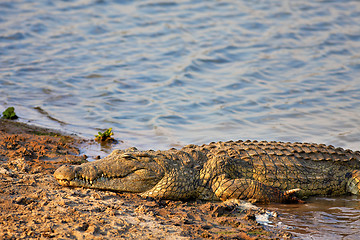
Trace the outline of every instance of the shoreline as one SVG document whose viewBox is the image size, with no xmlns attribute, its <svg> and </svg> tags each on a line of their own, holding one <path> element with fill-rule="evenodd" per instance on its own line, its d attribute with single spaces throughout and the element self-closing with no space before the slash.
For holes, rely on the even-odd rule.
<svg viewBox="0 0 360 240">
<path fill-rule="evenodd" d="M 119 193 L 90 189 L 61 187 L 52 176 L 55 170 L 62 164 L 80 164 L 87 161 L 86 155 L 80 155 L 80 146 L 84 144 L 91 144 L 88 140 L 75 136 L 65 134 L 59 131 L 35 126 L 15 121 L 0 119 L 0 230 L 0 239 L 19 239 L 28 238 L 45 239 L 49 238 L 76 239 L 183 239 L 286 239 L 290 238 L 290 234 L 274 228 L 266 228 L 256 222 L 256 214 L 265 214 L 265 209 L 260 208 L 252 209 L 243 209 L 240 204 L 232 203 L 193 201 L 186 202 L 180 201 L 143 199 L 135 194 L 127 193 Z"/>
</svg>

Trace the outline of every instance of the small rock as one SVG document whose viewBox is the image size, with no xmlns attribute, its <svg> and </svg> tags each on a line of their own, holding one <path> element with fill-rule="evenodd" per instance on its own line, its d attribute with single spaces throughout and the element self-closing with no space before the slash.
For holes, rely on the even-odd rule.
<svg viewBox="0 0 360 240">
<path fill-rule="evenodd" d="M 148 209 L 143 205 L 141 205 L 135 209 L 134 212 L 139 213 L 147 213 L 148 211 Z"/>
<path fill-rule="evenodd" d="M 230 206 L 220 205 L 218 207 L 217 205 L 213 211 L 212 211 L 211 215 L 214 217 L 220 217 L 226 214 L 227 214 L 231 213 L 234 209 L 234 208 Z"/>
<path fill-rule="evenodd" d="M 9 175 L 10 175 L 10 173 L 7 169 L 0 167 L 0 174 Z"/>
<path fill-rule="evenodd" d="M 212 226 L 208 225 L 201 225 L 201 228 L 207 230 L 212 228 Z"/>
<path fill-rule="evenodd" d="M 101 193 L 95 192 L 96 193 L 92 194 L 92 198 L 96 200 L 103 200 L 104 197 L 101 195 L 99 194 Z"/>
<path fill-rule="evenodd" d="M 190 219 L 184 219 L 183 222 L 185 224 L 192 224 L 195 222 Z"/>
<path fill-rule="evenodd" d="M 27 163 L 26 162 L 25 158 L 18 158 L 16 159 L 9 159 L 8 162 L 8 167 L 14 170 L 14 171 L 21 172 L 27 172 L 29 171 L 29 167 Z"/>
<path fill-rule="evenodd" d="M 89 224 L 85 222 L 81 223 L 76 229 L 76 230 L 81 231 L 85 231 L 89 228 Z"/>
<path fill-rule="evenodd" d="M 19 196 L 21 197 L 17 197 L 14 201 L 14 203 L 22 205 L 27 205 L 31 203 L 32 201 L 33 203 L 33 200 L 24 196 Z"/>
<path fill-rule="evenodd" d="M 255 221 L 256 219 L 256 217 L 254 213 L 253 212 L 249 212 L 242 218 L 245 220 L 250 220 Z"/>
<path fill-rule="evenodd" d="M 90 225 L 86 231 L 88 233 L 93 235 L 99 232 L 100 230 L 100 228 L 99 227 L 94 225 Z"/>
</svg>

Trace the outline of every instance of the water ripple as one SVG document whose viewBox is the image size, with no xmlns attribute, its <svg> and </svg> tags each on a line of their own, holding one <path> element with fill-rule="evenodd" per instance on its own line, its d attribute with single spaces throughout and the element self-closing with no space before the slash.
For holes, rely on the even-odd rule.
<svg viewBox="0 0 360 240">
<path fill-rule="evenodd" d="M 358 151 L 360 139 L 360 103 L 359 99 L 360 41 L 360 7 L 357 1 L 247 1 L 111 1 L 76 0 L 72 1 L 4 1 L 0 2 L 0 106 L 13 105 L 30 109 L 39 106 L 56 119 L 69 123 L 64 127 L 91 137 L 98 128 L 112 127 L 128 145 L 135 145 L 141 148 L 165 148 L 185 144 L 244 138 L 273 140 L 319 142 L 352 148 Z M 39 113 L 26 111 L 25 119 L 50 126 L 58 124 L 37 117 Z"/>
</svg>

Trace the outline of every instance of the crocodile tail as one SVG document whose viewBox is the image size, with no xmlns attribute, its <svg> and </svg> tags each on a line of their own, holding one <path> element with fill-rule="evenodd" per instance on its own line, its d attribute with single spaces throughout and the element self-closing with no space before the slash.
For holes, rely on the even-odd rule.
<svg viewBox="0 0 360 240">
<path fill-rule="evenodd" d="M 360 171 L 358 170 L 353 170 L 349 175 L 349 179 L 347 183 L 347 191 L 355 195 L 360 195 Z"/>
</svg>

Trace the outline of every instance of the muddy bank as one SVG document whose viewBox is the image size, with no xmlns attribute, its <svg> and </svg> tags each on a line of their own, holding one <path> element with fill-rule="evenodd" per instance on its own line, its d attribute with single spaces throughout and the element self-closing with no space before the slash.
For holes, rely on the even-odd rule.
<svg viewBox="0 0 360 240">
<path fill-rule="evenodd" d="M 187 202 L 146 199 L 142 199 L 135 194 L 119 193 L 78 188 L 65 188 L 58 185 L 52 175 L 57 168 L 64 163 L 73 164 L 79 164 L 86 161 L 86 156 L 81 156 L 79 149 L 80 144 L 87 144 L 85 140 L 72 136 L 67 136 L 55 131 L 6 120 L 0 120 L 0 239 L 16 239 L 27 238 L 46 239 L 50 238 L 59 239 L 277 239 L 289 239 L 289 234 L 271 229 L 266 229 L 255 221 L 256 216 L 265 213 L 265 209 L 246 209 L 239 201 L 225 203 L 196 201 Z"/>
</svg>

